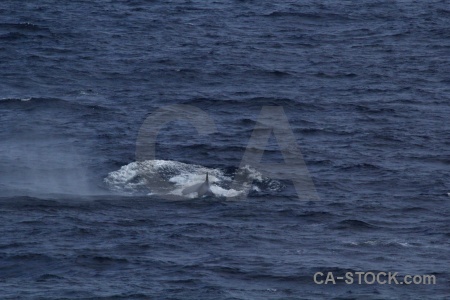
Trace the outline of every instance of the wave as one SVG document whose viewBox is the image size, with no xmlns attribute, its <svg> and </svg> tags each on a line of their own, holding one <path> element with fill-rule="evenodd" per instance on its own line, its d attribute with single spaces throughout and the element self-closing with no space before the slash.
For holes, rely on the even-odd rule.
<svg viewBox="0 0 450 300">
<path fill-rule="evenodd" d="M 383 168 L 374 164 L 368 163 L 352 163 L 354 164 L 349 164 L 337 167 L 342 171 L 359 170 L 382 170 Z"/>
<path fill-rule="evenodd" d="M 113 191 L 129 193 L 130 194 L 140 194 L 169 196 L 177 198 L 194 198 L 196 195 L 182 195 L 183 188 L 199 183 L 204 182 L 206 173 L 208 172 L 212 190 L 217 197 L 237 197 L 242 195 L 249 189 L 254 193 L 261 193 L 281 190 L 284 186 L 278 181 L 266 177 L 256 170 L 248 166 L 230 171 L 229 169 L 208 168 L 200 165 L 189 164 L 176 161 L 164 160 L 147 160 L 143 161 L 133 162 L 122 167 L 116 171 L 110 172 L 104 180 L 105 184 Z M 241 184 L 231 186 L 236 175 L 244 179 Z"/>
<path fill-rule="evenodd" d="M 35 31 L 48 30 L 48 28 L 43 27 L 27 22 L 24 22 L 20 23 L 0 23 L 0 29 L 12 29 L 24 31 Z"/>
<path fill-rule="evenodd" d="M 89 111 L 96 110 L 108 110 L 107 108 L 97 105 L 91 105 L 57 98 L 43 97 L 24 97 L 22 98 L 6 98 L 0 99 L 0 108 L 5 109 L 36 109 L 40 108 L 51 109 L 65 109 Z"/>
<path fill-rule="evenodd" d="M 308 20 L 320 20 L 324 19 L 333 20 L 348 20 L 352 19 L 348 16 L 332 13 L 308 13 L 294 12 L 278 11 L 274 11 L 264 16 L 269 17 L 291 17 Z"/>
<path fill-rule="evenodd" d="M 340 221 L 335 228 L 338 229 L 372 229 L 376 228 L 376 226 L 360 220 L 352 219 L 348 219 L 346 220 Z"/>
<path fill-rule="evenodd" d="M 37 37 L 51 34 L 50 28 L 43 27 L 30 23 L 25 22 L 23 23 L 0 23 L 0 40 L 8 41 L 12 41 L 20 39 L 27 38 L 33 36 Z"/>
<path fill-rule="evenodd" d="M 401 247 L 399 248 L 409 247 L 413 246 L 413 245 L 407 242 L 395 240 L 369 240 L 365 241 L 361 241 L 355 242 L 357 241 L 344 242 L 344 244 L 351 246 L 372 247 L 378 247 L 376 246 L 385 247 Z"/>
<path fill-rule="evenodd" d="M 129 260 L 125 258 L 119 257 L 95 255 L 91 255 L 81 254 L 83 255 L 78 255 L 75 262 L 79 265 L 85 265 L 90 267 L 93 268 L 103 265 L 120 264 L 124 264 L 129 263 Z"/>
<path fill-rule="evenodd" d="M 24 34 L 16 32 L 11 32 L 9 33 L 8 33 L 0 35 L 0 40 L 7 41 L 12 41 L 17 40 L 28 37 Z"/>
</svg>

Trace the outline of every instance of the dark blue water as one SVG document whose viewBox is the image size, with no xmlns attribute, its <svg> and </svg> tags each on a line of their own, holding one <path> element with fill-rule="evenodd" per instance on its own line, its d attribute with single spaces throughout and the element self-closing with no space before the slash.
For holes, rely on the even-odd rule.
<svg viewBox="0 0 450 300">
<path fill-rule="evenodd" d="M 0 5 L 0 299 L 415 299 L 450 299 L 450 211 L 449 199 L 450 142 L 450 62 L 450 1 L 287 1 L 280 3 L 269 1 L 25 1 L 4 0 Z M 226 198 L 263 106 L 283 106 L 320 200 L 310 201 L 297 194 L 289 179 L 259 177 L 258 168 L 252 169 L 253 183 L 248 197 L 237 200 Z M 156 142 L 156 160 L 137 163 L 135 153 L 139 130 L 147 117 L 165 105 L 184 104 L 199 108 L 212 118 L 218 131 L 206 136 L 198 135 L 192 124 L 181 121 L 164 124 Z M 398 272 L 402 274 L 433 274 L 438 279 L 436 285 L 338 284 L 316 285 L 312 275 L 331 271 L 337 276 L 350 272 Z M 174 190 L 207 171 L 216 177 L 218 196 L 174 201 L 151 189 L 157 171 Z M 263 160 L 281 161 L 276 138 L 270 138 Z"/>
</svg>

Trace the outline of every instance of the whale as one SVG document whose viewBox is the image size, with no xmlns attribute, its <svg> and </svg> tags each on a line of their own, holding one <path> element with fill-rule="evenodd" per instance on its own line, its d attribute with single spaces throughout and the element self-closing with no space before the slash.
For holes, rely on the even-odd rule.
<svg viewBox="0 0 450 300">
<path fill-rule="evenodd" d="M 207 172 L 205 181 L 202 183 L 198 183 L 196 184 L 183 189 L 182 194 L 185 195 L 193 193 L 197 193 L 198 198 L 199 197 L 208 196 L 214 196 L 215 194 L 211 191 L 210 186 L 208 175 L 208 173 Z"/>
</svg>

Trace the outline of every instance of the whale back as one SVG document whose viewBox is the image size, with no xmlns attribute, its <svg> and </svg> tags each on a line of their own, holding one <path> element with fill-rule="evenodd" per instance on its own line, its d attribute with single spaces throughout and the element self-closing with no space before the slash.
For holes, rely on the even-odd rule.
<svg viewBox="0 0 450 300">
<path fill-rule="evenodd" d="M 211 191 L 209 181 L 209 177 L 207 172 L 205 182 L 196 184 L 192 186 L 185 188 L 182 192 L 183 196 L 184 195 L 196 192 L 198 197 L 201 197 L 205 195 L 210 196 L 214 196 L 214 193 Z"/>
</svg>

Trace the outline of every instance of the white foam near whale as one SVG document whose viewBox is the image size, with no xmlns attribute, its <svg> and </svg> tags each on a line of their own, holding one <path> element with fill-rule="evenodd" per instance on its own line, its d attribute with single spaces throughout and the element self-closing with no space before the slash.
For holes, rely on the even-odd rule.
<svg viewBox="0 0 450 300">
<path fill-rule="evenodd" d="M 130 193 L 141 192 L 154 195 L 160 195 L 165 194 L 190 198 L 197 198 L 197 193 L 187 193 L 183 194 L 183 190 L 197 184 L 202 184 L 205 180 L 205 174 L 209 173 L 210 189 L 214 195 L 219 196 L 231 197 L 239 195 L 240 191 L 225 189 L 213 183 L 231 181 L 231 179 L 223 174 L 220 170 L 208 168 L 199 165 L 187 164 L 175 161 L 159 160 L 149 160 L 140 162 L 133 162 L 127 165 L 123 166 L 118 170 L 108 174 L 104 181 L 110 189 L 120 192 Z M 164 178 L 165 182 L 170 184 L 169 188 L 165 189 L 158 186 L 152 186 L 152 182 L 160 178 Z"/>
<path fill-rule="evenodd" d="M 231 176 L 224 174 L 222 170 L 192 164 L 188 164 L 176 161 L 162 160 L 148 160 L 146 161 L 133 162 L 121 167 L 119 170 L 111 172 L 104 180 L 105 184 L 112 190 L 117 192 L 130 194 L 139 193 L 144 193 L 150 195 L 171 195 L 184 198 L 196 198 L 200 195 L 195 191 L 195 185 L 198 189 L 205 181 L 205 176 L 208 172 L 209 178 L 209 189 L 215 196 L 222 197 L 236 197 L 240 195 L 244 192 L 244 187 L 237 189 L 228 188 L 233 179 Z M 265 178 L 257 171 L 249 167 L 243 170 L 256 184 L 264 182 Z M 270 190 L 274 186 L 278 188 L 282 185 L 277 181 L 271 181 Z M 186 189 L 194 186 L 192 194 Z M 158 180 L 164 185 L 153 184 Z M 253 191 L 259 191 L 259 188 L 254 188 Z"/>
</svg>

